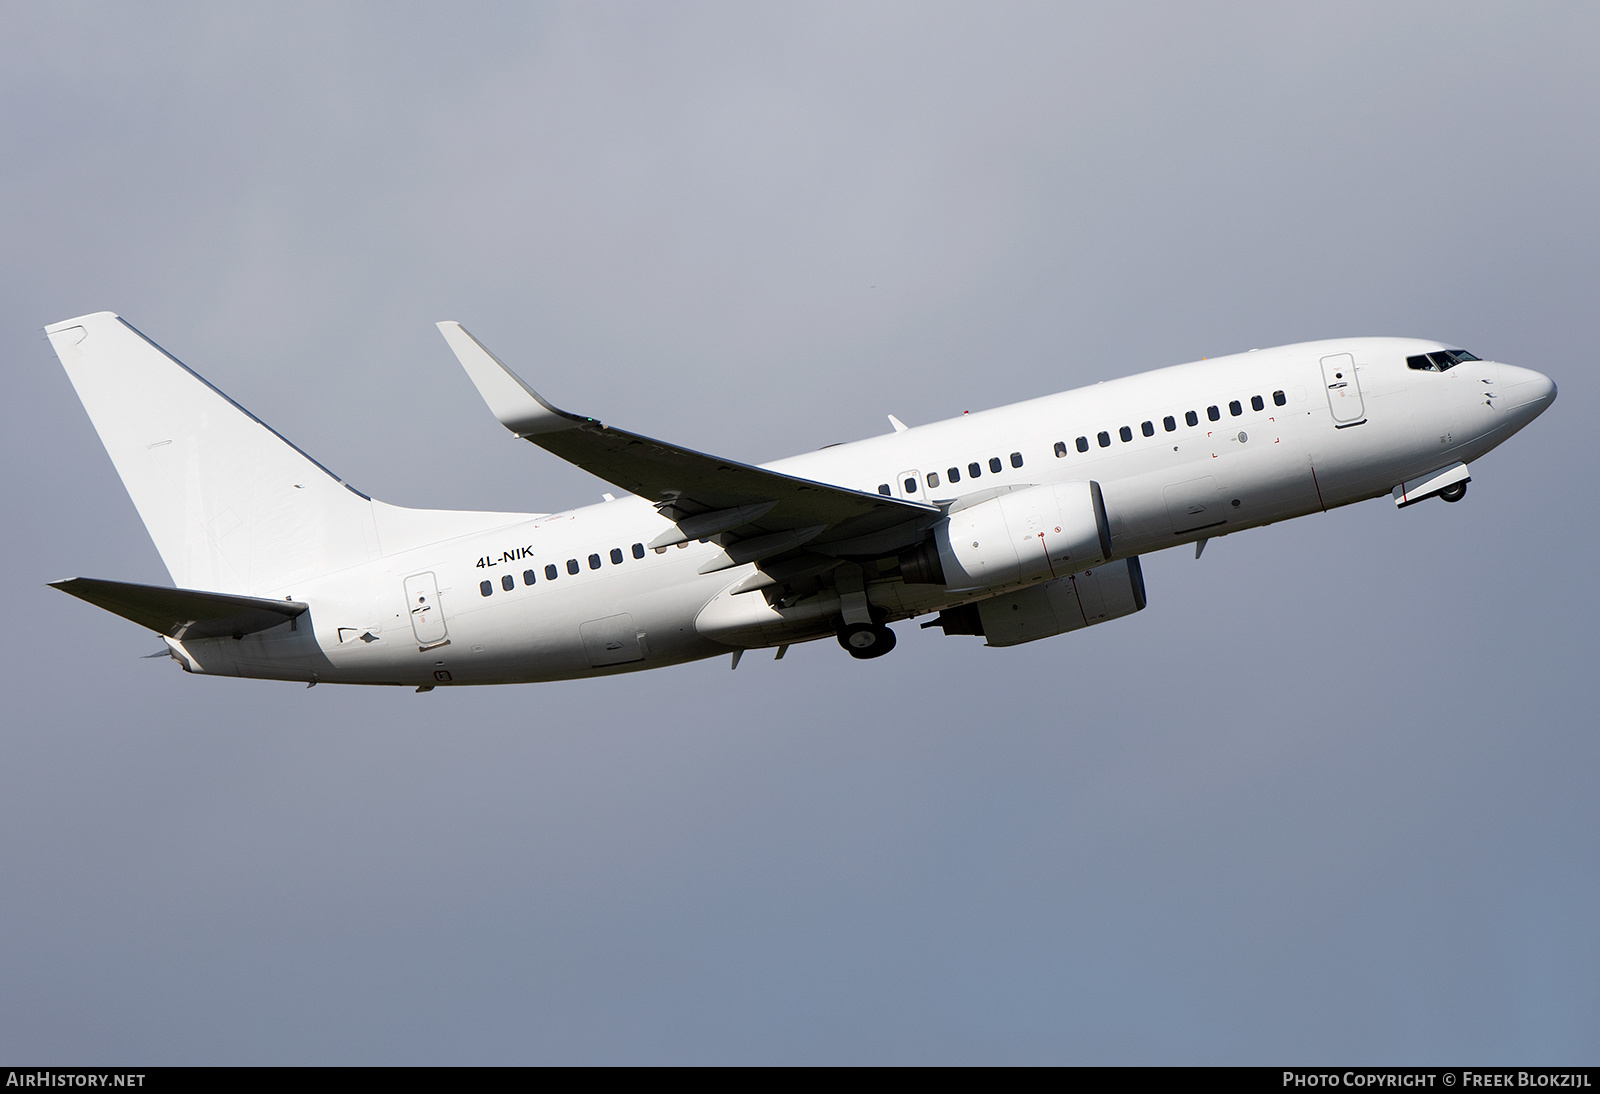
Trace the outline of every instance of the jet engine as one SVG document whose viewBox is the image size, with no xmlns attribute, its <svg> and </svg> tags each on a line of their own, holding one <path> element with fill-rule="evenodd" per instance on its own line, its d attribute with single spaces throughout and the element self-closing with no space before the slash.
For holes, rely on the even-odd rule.
<svg viewBox="0 0 1600 1094">
<path fill-rule="evenodd" d="M 946 633 L 985 636 L 989 646 L 1011 646 L 1071 631 L 1135 613 L 1146 606 L 1145 589 L 1137 555 L 972 604 L 942 611 L 936 619 L 921 626 L 942 628 Z"/>
<path fill-rule="evenodd" d="M 1099 484 L 1091 480 L 1027 487 L 953 511 L 935 527 L 931 541 L 900 556 L 901 569 L 907 582 L 942 584 L 955 591 L 999 587 L 1082 571 L 1111 556 L 1109 526 Z"/>
</svg>

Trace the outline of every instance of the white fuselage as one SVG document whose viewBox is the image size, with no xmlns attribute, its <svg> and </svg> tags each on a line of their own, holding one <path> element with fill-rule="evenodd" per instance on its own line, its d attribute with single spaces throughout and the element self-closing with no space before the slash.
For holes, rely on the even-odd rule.
<svg viewBox="0 0 1600 1094">
<path fill-rule="evenodd" d="M 1554 386 L 1536 371 L 1472 360 L 1440 373 L 1407 368 L 1406 357 L 1441 349 L 1440 342 L 1363 337 L 1292 345 L 1175 366 L 830 448 L 764 465 L 788 475 L 945 506 L 1024 486 L 1094 479 L 1102 488 L 1115 558 L 1125 558 L 1388 494 L 1398 483 L 1483 456 L 1538 415 L 1554 397 Z M 191 671 L 278 679 L 418 685 L 545 681 L 656 667 L 755 646 L 775 646 L 830 634 L 839 603 L 830 589 L 778 613 L 761 593 L 730 592 L 754 572 L 753 564 L 698 574 L 720 547 L 703 541 L 653 550 L 643 547 L 672 526 L 647 500 L 631 497 L 549 515 L 531 515 L 490 530 L 415 548 L 270 592 L 312 606 L 297 623 L 246 636 L 172 644 Z M 868 581 L 867 598 L 892 621 L 948 608 L 1002 591 L 961 592 L 889 578 Z M 414 627 L 416 591 L 431 599 Z"/>
</svg>

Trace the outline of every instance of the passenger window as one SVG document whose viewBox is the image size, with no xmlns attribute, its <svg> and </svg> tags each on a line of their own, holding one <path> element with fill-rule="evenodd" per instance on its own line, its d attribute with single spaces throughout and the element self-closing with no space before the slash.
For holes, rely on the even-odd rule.
<svg viewBox="0 0 1600 1094">
<path fill-rule="evenodd" d="M 1077 450 L 1081 453 L 1087 452 L 1089 448 L 1088 438 L 1085 436 L 1079 436 L 1075 442 Z"/>
<path fill-rule="evenodd" d="M 877 487 L 877 492 L 884 496 L 892 496 L 892 491 L 890 485 L 884 482 Z"/>
<path fill-rule="evenodd" d="M 632 546 L 632 554 L 635 559 L 643 559 L 645 555 L 645 548 L 643 544 L 635 542 Z"/>
<path fill-rule="evenodd" d="M 915 477 L 907 477 L 903 483 L 905 493 L 909 495 L 917 493 L 917 483 Z"/>
<path fill-rule="evenodd" d="M 570 575 L 577 575 L 580 571 L 580 564 L 576 558 L 567 560 L 566 566 L 567 570 Z"/>
<path fill-rule="evenodd" d="M 1012 468 L 1022 468 L 1024 461 L 1021 452 L 1012 452 L 1009 457 Z"/>
<path fill-rule="evenodd" d="M 1196 412 L 1192 410 L 1185 413 L 1185 418 L 1186 424 L 1192 427 L 1198 425 L 1198 416 Z"/>
<path fill-rule="evenodd" d="M 1207 413 L 1208 419 L 1214 422 L 1220 420 L 1220 410 L 1218 406 L 1212 405 L 1207 408 Z"/>
<path fill-rule="evenodd" d="M 926 477 L 928 486 L 931 490 L 940 486 L 940 478 L 937 472 L 929 472 Z"/>
<path fill-rule="evenodd" d="M 480 594 L 484 597 L 492 596 L 493 588 L 492 582 L 485 580 L 480 583 Z"/>
<path fill-rule="evenodd" d="M 1061 458 L 1066 457 L 1068 450 L 1065 442 L 1057 441 L 1054 446 L 1054 453 L 1057 458 Z"/>
<path fill-rule="evenodd" d="M 619 548 L 612 548 L 609 553 L 610 559 L 613 565 L 620 565 L 623 561 L 623 551 Z"/>
<path fill-rule="evenodd" d="M 1240 401 L 1235 400 L 1229 402 L 1229 408 L 1231 416 L 1240 416 L 1244 412 Z"/>
<path fill-rule="evenodd" d="M 1257 395 L 1251 397 L 1251 406 L 1254 411 L 1262 411 L 1264 408 L 1264 401 L 1262 397 Z"/>
<path fill-rule="evenodd" d="M 959 482 L 961 477 L 959 469 L 955 467 L 949 467 L 946 473 L 948 482 L 952 484 Z"/>
<path fill-rule="evenodd" d="M 597 570 L 601 568 L 601 560 L 599 554 L 590 554 L 588 558 L 589 565 L 592 570 Z"/>
<path fill-rule="evenodd" d="M 1278 390 L 1273 393 L 1273 400 L 1275 405 L 1281 407 L 1286 404 L 1286 396 L 1284 391 Z"/>
<path fill-rule="evenodd" d="M 1102 447 L 1109 447 L 1111 443 L 1109 432 L 1102 431 L 1097 434 L 1098 443 Z"/>
<path fill-rule="evenodd" d="M 1142 435 L 1146 437 L 1151 437 L 1155 433 L 1153 422 L 1149 421 L 1144 421 L 1141 426 Z"/>
<path fill-rule="evenodd" d="M 1165 431 L 1170 432 L 1175 431 L 1177 427 L 1176 421 L 1173 416 L 1166 416 L 1163 420 L 1163 424 Z"/>
<path fill-rule="evenodd" d="M 969 478 L 974 478 L 981 477 L 982 471 L 981 465 L 977 462 L 973 462 L 968 465 L 967 469 Z"/>
<path fill-rule="evenodd" d="M 1002 465 L 1001 460 L 997 457 L 991 457 L 988 462 L 991 473 L 999 473 L 1002 469 Z"/>
<path fill-rule="evenodd" d="M 557 567 L 553 564 L 549 564 L 545 566 L 545 574 L 546 580 L 553 581 L 557 579 L 558 575 Z"/>
<path fill-rule="evenodd" d="M 1132 441 L 1132 429 L 1128 426 L 1124 426 L 1119 429 L 1120 438 L 1124 443 Z"/>
<path fill-rule="evenodd" d="M 513 591 L 515 584 L 514 576 L 510 574 L 504 574 L 501 579 L 501 585 L 504 590 L 509 591 Z"/>
<path fill-rule="evenodd" d="M 531 569 L 523 571 L 523 582 L 525 586 L 530 586 L 535 584 L 536 580 L 536 572 Z"/>
<path fill-rule="evenodd" d="M 656 554 L 660 555 L 666 553 L 667 547 L 665 546 L 661 546 L 653 549 Z"/>
</svg>

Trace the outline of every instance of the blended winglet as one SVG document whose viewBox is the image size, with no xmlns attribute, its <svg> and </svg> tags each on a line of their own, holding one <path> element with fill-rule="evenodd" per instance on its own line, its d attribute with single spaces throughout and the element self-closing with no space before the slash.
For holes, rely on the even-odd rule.
<svg viewBox="0 0 1600 1094">
<path fill-rule="evenodd" d="M 590 420 L 562 411 L 545 400 L 481 344 L 457 321 L 442 321 L 436 325 L 489 408 L 501 424 L 519 436 L 526 437 L 571 429 Z"/>
</svg>

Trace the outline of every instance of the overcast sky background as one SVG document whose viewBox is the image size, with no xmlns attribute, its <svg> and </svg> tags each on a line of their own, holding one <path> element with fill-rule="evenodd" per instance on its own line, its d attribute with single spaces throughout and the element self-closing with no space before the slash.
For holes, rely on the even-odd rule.
<svg viewBox="0 0 1600 1094">
<path fill-rule="evenodd" d="M 1056 4 L 150 5 L 0 5 L 0 500 L 12 588 L 0 770 L 0 1061 L 15 1063 L 1003 1062 L 1593 1064 L 1600 1055 L 1600 722 L 1596 715 L 1596 309 L 1600 294 L 1600 9 L 1593 4 L 1067 5 Z M 1102 627 L 1006 651 L 903 624 L 891 657 L 856 663 L 830 642 L 618 678 L 428 694 L 186 677 L 140 629 L 43 586 L 63 576 L 169 581 L 40 328 L 101 308 L 116 311 L 345 478 L 399 505 L 550 511 L 597 500 L 605 485 L 508 435 L 489 416 L 431 324 L 457 318 L 562 406 L 733 458 L 761 461 L 960 413 L 1203 356 L 1348 333 L 1436 337 L 1555 377 L 1561 399 L 1527 431 L 1480 463 L 1466 501 L 1396 511 L 1386 499 L 1145 559 L 1150 608 Z"/>
</svg>

